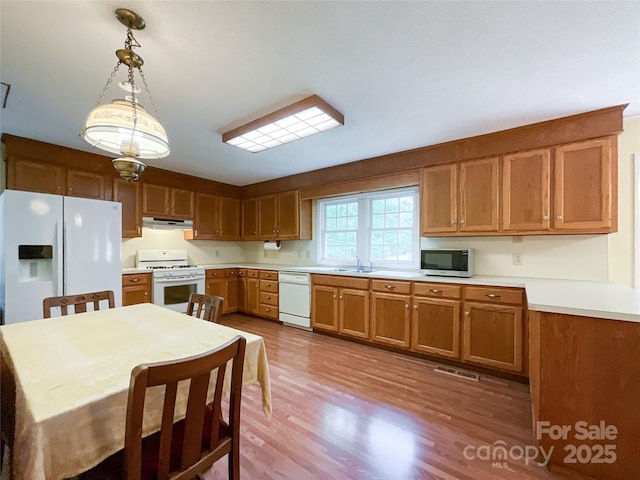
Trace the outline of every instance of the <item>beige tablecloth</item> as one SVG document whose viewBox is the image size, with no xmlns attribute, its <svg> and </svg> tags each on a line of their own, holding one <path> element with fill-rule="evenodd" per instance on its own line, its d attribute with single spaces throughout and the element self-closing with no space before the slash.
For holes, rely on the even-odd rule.
<svg viewBox="0 0 640 480">
<path fill-rule="evenodd" d="M 132 368 L 139 364 L 179 358 L 201 353 L 220 345 L 239 333 L 247 339 L 243 385 L 259 383 L 262 389 L 263 407 L 267 416 L 271 415 L 271 391 L 266 351 L 262 337 L 190 317 L 155 305 L 144 304 L 4 326 L 0 327 L 0 350 L 16 380 L 16 427 L 14 449 L 14 479 L 57 480 L 84 472 L 123 446 L 128 387 Z M 158 425 L 145 424 L 148 434 L 157 429 Z"/>
</svg>

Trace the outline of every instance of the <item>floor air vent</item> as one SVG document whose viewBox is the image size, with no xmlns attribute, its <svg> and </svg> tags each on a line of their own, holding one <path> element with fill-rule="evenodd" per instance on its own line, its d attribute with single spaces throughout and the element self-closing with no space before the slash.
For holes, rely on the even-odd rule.
<svg viewBox="0 0 640 480">
<path fill-rule="evenodd" d="M 459 377 L 474 381 L 479 381 L 480 376 L 476 373 L 471 372 L 444 366 L 439 366 L 434 369 L 436 372 L 445 374 Z"/>
</svg>

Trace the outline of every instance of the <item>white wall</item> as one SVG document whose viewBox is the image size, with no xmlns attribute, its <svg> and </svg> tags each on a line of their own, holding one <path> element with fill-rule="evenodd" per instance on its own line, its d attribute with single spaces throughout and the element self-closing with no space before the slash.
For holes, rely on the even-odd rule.
<svg viewBox="0 0 640 480">
<path fill-rule="evenodd" d="M 240 263 L 245 261 L 244 246 L 242 242 L 232 242 L 193 240 L 184 240 L 182 230 L 168 230 L 154 229 L 143 227 L 142 232 L 142 237 L 122 240 L 122 264 L 124 268 L 135 266 L 136 251 L 140 249 L 182 249 L 187 250 L 190 263 L 203 265 L 207 264 L 228 263 Z"/>
<path fill-rule="evenodd" d="M 634 177 L 633 154 L 640 154 L 640 116 L 624 119 L 624 132 L 619 136 L 618 149 L 618 190 L 619 196 L 618 221 L 619 225 L 617 233 L 608 235 L 609 243 L 608 253 L 609 265 L 609 282 L 629 286 L 634 286 L 634 244 L 635 240 L 634 227 L 635 198 L 634 189 Z"/>
</svg>

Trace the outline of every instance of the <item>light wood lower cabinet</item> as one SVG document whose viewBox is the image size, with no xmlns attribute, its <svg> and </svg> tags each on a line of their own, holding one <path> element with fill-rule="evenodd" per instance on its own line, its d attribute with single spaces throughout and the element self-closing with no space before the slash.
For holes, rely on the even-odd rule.
<svg viewBox="0 0 640 480">
<path fill-rule="evenodd" d="M 369 279 L 312 275 L 312 328 L 339 333 L 347 336 L 364 339 L 369 339 Z"/>
<path fill-rule="evenodd" d="M 212 295 L 224 297 L 224 269 L 210 269 L 205 271 L 206 278 L 205 281 L 205 295 Z M 223 303 L 223 311 L 225 307 Z M 226 298 L 225 301 L 226 304 Z"/>
<path fill-rule="evenodd" d="M 225 269 L 224 272 L 223 297 L 225 298 L 223 309 L 223 314 L 237 312 L 239 309 L 239 298 L 240 286 L 239 269 Z"/>
<path fill-rule="evenodd" d="M 122 277 L 122 304 L 125 306 L 143 303 L 151 303 L 152 299 L 151 290 L 151 274 L 147 273 L 141 273 L 139 274 L 124 274 Z"/>
<path fill-rule="evenodd" d="M 524 365 L 524 335 L 522 297 L 522 291 L 518 289 L 479 287 L 465 287 L 465 300 L 463 304 L 462 349 L 462 361 L 519 373 L 523 373 Z M 489 300 L 484 302 L 478 300 Z"/>
<path fill-rule="evenodd" d="M 312 275 L 312 317 L 311 325 L 314 330 L 330 332 L 432 356 L 441 357 L 526 377 L 525 347 L 524 290 L 516 288 L 474 286 L 438 283 L 395 281 L 324 275 Z"/>
</svg>

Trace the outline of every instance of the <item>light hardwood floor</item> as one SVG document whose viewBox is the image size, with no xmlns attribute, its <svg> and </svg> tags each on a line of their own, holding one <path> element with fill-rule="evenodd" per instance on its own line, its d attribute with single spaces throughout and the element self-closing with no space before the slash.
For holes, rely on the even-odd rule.
<svg viewBox="0 0 640 480">
<path fill-rule="evenodd" d="M 436 363 L 406 356 L 316 333 L 312 333 L 239 314 L 222 316 L 222 324 L 261 335 L 266 343 L 272 387 L 273 415 L 270 420 L 262 413 L 260 389 L 255 386 L 244 387 L 241 424 L 241 476 L 245 479 L 285 479 L 298 480 L 329 479 L 466 479 L 544 479 L 559 478 L 533 462 L 509 459 L 500 468 L 493 466 L 491 460 L 467 459 L 463 453 L 465 447 L 490 446 L 501 440 L 507 447 L 532 445 L 531 410 L 528 385 L 485 375 L 475 382 L 433 372 Z M 227 461 L 223 458 L 207 473 L 206 480 L 227 479 Z"/>
</svg>

